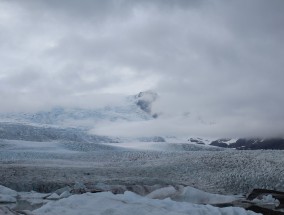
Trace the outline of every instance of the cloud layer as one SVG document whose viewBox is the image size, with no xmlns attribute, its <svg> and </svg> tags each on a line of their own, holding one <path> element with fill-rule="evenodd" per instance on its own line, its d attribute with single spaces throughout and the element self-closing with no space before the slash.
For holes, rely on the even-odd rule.
<svg viewBox="0 0 284 215">
<path fill-rule="evenodd" d="M 58 105 L 94 106 L 113 101 L 117 94 L 133 94 L 150 89 L 157 91 L 161 97 L 154 107 L 155 111 L 163 113 L 154 126 L 158 127 L 159 132 L 171 130 L 200 133 L 232 135 L 251 134 L 283 135 L 281 130 L 284 126 L 284 74 L 283 70 L 284 66 L 284 2 L 280 0 L 268 1 L 264 0 L 238 1 L 216 0 L 171 1 L 159 0 L 150 1 L 111 0 L 107 1 L 85 0 L 81 1 L 73 0 L 38 0 L 16 1 L 0 0 L 0 83 L 1 111 L 35 110 Z M 161 120 L 166 119 L 178 129 L 163 128 Z M 177 120 L 181 116 L 187 115 L 187 119 Z M 198 122 L 208 127 L 197 126 Z"/>
</svg>

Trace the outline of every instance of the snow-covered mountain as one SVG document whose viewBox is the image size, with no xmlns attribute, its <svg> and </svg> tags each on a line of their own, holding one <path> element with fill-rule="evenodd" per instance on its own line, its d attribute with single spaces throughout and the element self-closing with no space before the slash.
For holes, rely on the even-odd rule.
<svg viewBox="0 0 284 215">
<path fill-rule="evenodd" d="M 214 141 L 210 143 L 210 145 L 227 148 L 233 148 L 241 150 L 250 150 L 265 149 L 269 149 L 284 150 L 284 139 L 282 138 L 268 138 L 264 139 L 260 138 L 241 138 L 239 139 L 219 139 Z"/>
<path fill-rule="evenodd" d="M 8 139 L 34 141 L 50 141 L 57 140 L 101 143 L 106 142 L 110 143 L 117 142 L 128 142 L 132 141 L 147 142 L 160 142 L 185 143 L 203 145 L 209 145 L 218 147 L 239 149 L 242 150 L 267 149 L 284 149 L 284 138 L 267 139 L 249 138 L 232 139 L 230 138 L 208 138 L 191 136 L 183 137 L 161 137 L 157 136 L 149 137 L 137 137 L 133 138 L 100 136 L 88 133 L 89 130 L 103 123 L 112 122 L 141 122 L 158 118 L 158 114 L 152 111 L 152 105 L 158 98 L 158 94 L 152 91 L 146 91 L 135 95 L 126 97 L 123 102 L 116 105 L 110 105 L 103 107 L 91 109 L 55 107 L 47 111 L 41 111 L 33 113 L 0 113 L 0 139 Z"/>
<path fill-rule="evenodd" d="M 121 122 L 126 121 L 126 122 L 154 120 L 157 116 L 151 112 L 151 108 L 152 104 L 158 97 L 157 93 L 150 91 L 142 92 L 136 95 L 126 97 L 123 102 L 115 105 L 91 109 L 55 107 L 47 111 L 41 111 L 33 113 L 22 112 L 18 113 L 0 113 L 0 139 L 36 141 L 52 141 L 56 140 L 84 142 L 92 142 L 97 143 L 106 142 L 110 143 L 112 142 L 123 141 L 126 139 L 120 138 L 112 138 L 91 134 L 88 131 L 101 123 L 114 122 L 118 121 Z M 160 137 L 137 137 L 137 140 L 142 142 L 157 141 L 161 142 L 165 140 Z"/>
<path fill-rule="evenodd" d="M 192 143 L 200 145 L 209 145 L 224 148 L 228 148 L 240 150 L 250 150 L 267 149 L 280 150 L 284 150 L 284 139 L 282 138 L 232 138 L 234 139 L 228 138 L 218 138 L 220 139 L 212 138 L 196 137 L 180 138 L 172 137 L 170 138 L 164 138 L 168 141 L 173 142 L 185 142 Z"/>
<path fill-rule="evenodd" d="M 108 106 L 97 108 L 91 109 L 75 108 L 71 108 L 55 107 L 48 111 L 41 111 L 33 113 L 19 112 L 21 113 L 0 113 L 0 121 L 2 122 L 21 123 L 37 125 L 41 126 L 46 125 L 72 127 L 78 127 L 85 128 L 92 127 L 96 124 L 107 121 L 113 122 L 114 121 L 138 121 L 151 120 L 158 115 L 152 115 L 151 111 L 151 107 L 152 103 L 156 100 L 157 94 L 148 90 L 147 92 L 141 92 L 137 95 L 126 97 L 122 104 L 114 106 Z"/>
</svg>

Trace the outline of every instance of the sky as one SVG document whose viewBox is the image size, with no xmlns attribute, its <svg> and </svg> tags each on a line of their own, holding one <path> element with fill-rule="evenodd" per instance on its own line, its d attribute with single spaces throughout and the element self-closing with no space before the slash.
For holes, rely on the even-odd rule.
<svg viewBox="0 0 284 215">
<path fill-rule="evenodd" d="M 163 133 L 184 134 L 190 132 L 197 134 L 232 136 L 245 135 L 283 135 L 284 121 L 284 24 L 284 0 L 237 0 L 110 0 L 0 0 L 0 84 L 1 112 L 14 111 L 33 111 L 50 108 L 54 106 L 68 106 L 93 107 L 100 106 L 113 102 L 126 95 L 134 95 L 141 91 L 152 90 L 159 94 L 159 100 L 152 106 L 155 112 L 163 113 L 161 118 L 148 125 L 150 132 Z M 132 125 L 118 125 L 127 131 Z"/>
</svg>

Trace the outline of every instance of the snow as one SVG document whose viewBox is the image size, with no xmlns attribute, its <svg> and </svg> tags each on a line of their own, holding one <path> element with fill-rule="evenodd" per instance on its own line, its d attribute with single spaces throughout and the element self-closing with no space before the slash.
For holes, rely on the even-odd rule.
<svg viewBox="0 0 284 215">
<path fill-rule="evenodd" d="M 0 113 L 0 121 L 5 122 L 10 122 L 14 123 L 17 122 L 36 125 L 68 126 L 66 127 L 72 126 L 84 128 L 91 128 L 94 124 L 101 123 L 106 121 L 110 122 L 117 121 L 135 121 L 148 120 L 152 119 L 151 115 L 140 109 L 139 105 L 136 105 L 137 99 L 133 97 L 126 97 L 121 104 L 90 109 L 76 108 L 67 108 L 59 107 L 53 108 L 48 111 L 41 111 L 33 113 L 26 113 L 22 112 L 18 113 Z"/>
<path fill-rule="evenodd" d="M 219 208 L 204 204 L 217 204 L 226 203 L 238 200 L 238 196 L 214 194 L 207 192 L 222 193 L 244 193 L 254 187 L 272 189 L 276 187 L 284 187 L 284 162 L 283 153 L 278 151 L 238 151 L 210 146 L 208 145 L 217 138 L 197 137 L 192 136 L 184 137 L 166 137 L 166 142 L 160 137 L 135 137 L 131 138 L 98 136 L 87 132 L 90 128 L 116 121 L 133 122 L 139 122 L 154 119 L 151 115 L 151 103 L 156 99 L 156 95 L 144 93 L 137 97 L 129 97 L 122 105 L 91 109 L 67 108 L 55 108 L 51 110 L 34 113 L 20 113 L 0 114 L 0 128 L 1 132 L 0 147 L 0 172 L 6 173 L 0 175 L 0 182 L 20 190 L 29 191 L 33 189 L 46 189 L 49 194 L 44 194 L 33 192 L 17 192 L 0 185 L 0 202 L 16 202 L 16 198 L 20 201 L 28 201 L 32 209 L 48 203 L 36 210 L 35 214 L 61 214 L 102 214 L 106 215 L 125 214 L 152 214 L 156 215 L 165 214 L 224 214 L 254 214 L 243 209 L 230 207 L 226 208 Z M 72 187 L 78 189 L 86 189 L 85 184 L 98 188 L 119 193 L 130 190 L 143 196 L 128 192 L 117 195 L 108 192 L 71 195 L 71 187 L 64 187 L 75 183 L 78 179 L 82 180 Z M 261 204 L 275 204 L 280 203 L 271 196 L 265 196 L 254 201 Z M 226 144 L 234 143 L 236 139 L 227 139 Z M 191 142 L 191 138 L 205 145 Z M 138 107 L 137 103 L 140 99 L 144 101 Z M 53 191 L 61 186 L 65 188 Z"/>
<path fill-rule="evenodd" d="M 232 139 L 227 140 L 229 141 L 224 141 L 229 145 L 230 145 L 234 143 L 237 143 L 235 142 L 239 139 L 234 138 Z"/>
<path fill-rule="evenodd" d="M 255 213 L 241 208 L 235 207 L 219 208 L 208 205 L 200 205 L 182 202 L 176 202 L 168 198 L 163 200 L 158 200 L 140 196 L 131 192 L 126 192 L 122 194 L 115 195 L 110 192 L 103 192 L 101 193 L 89 193 L 78 195 L 74 195 L 68 198 L 62 199 L 55 202 L 51 202 L 34 211 L 37 215 L 75 215 L 79 214 L 90 215 L 131 215 L 135 214 L 138 215 L 149 215 L 147 214 L 156 215 L 184 215 L 188 214 L 203 215 L 229 215 L 233 214 L 238 215 L 254 215 Z"/>
<path fill-rule="evenodd" d="M 166 141 L 166 142 L 175 143 L 191 143 L 190 139 L 198 140 L 202 142 L 206 145 L 209 145 L 212 141 L 216 140 L 216 138 L 210 137 L 201 137 L 193 136 L 179 137 L 172 136 L 168 137 L 165 137 Z M 192 143 L 195 144 L 197 143 Z"/>
</svg>

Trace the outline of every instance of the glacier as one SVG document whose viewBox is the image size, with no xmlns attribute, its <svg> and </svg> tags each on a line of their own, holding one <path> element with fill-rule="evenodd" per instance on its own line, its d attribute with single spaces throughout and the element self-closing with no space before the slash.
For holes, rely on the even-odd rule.
<svg viewBox="0 0 284 215">
<path fill-rule="evenodd" d="M 0 113 L 0 173 L 0 184 L 18 191 L 12 195 L 13 191 L 0 187 L 0 200 L 12 202 L 8 204 L 19 204 L 18 197 L 22 196 L 21 201 L 33 201 L 43 207 L 34 210 L 39 207 L 29 206 L 37 214 L 65 214 L 78 214 L 80 210 L 87 214 L 92 210 L 92 203 L 100 205 L 101 201 L 107 202 L 96 214 L 124 213 L 133 210 L 135 206 L 140 205 L 142 214 L 147 214 L 150 210 L 160 214 L 166 213 L 163 207 L 171 214 L 188 214 L 192 210 L 197 214 L 205 214 L 214 211 L 215 214 L 254 214 L 239 208 L 220 208 L 202 204 L 216 204 L 235 200 L 237 195 L 244 195 L 254 188 L 260 188 L 284 191 L 284 163 L 283 152 L 279 150 L 236 150 L 233 146 L 240 143 L 247 143 L 255 145 L 270 142 L 265 140 L 250 140 L 223 138 L 218 139 L 192 136 L 183 137 L 165 136 L 120 137 L 94 134 L 89 130 L 101 124 L 118 121 L 135 122 L 154 120 L 158 117 L 152 110 L 152 104 L 158 97 L 155 93 L 147 92 L 126 98 L 124 103 L 117 106 L 108 106 L 94 109 L 68 108 L 57 107 L 47 111 L 41 111 L 34 113 Z M 107 187 L 119 196 L 106 192 L 90 194 L 71 195 L 67 189 L 65 193 L 54 193 L 55 190 L 74 186 L 74 184 L 83 184 L 86 189 L 99 189 L 104 187 L 103 191 L 108 191 Z M 89 207 L 69 210 L 68 206 L 84 200 Z M 121 211 L 112 209 L 111 203 L 121 207 Z M 225 147 L 219 147 L 218 144 L 225 144 Z M 53 194 L 45 199 L 47 193 Z"/>
</svg>

